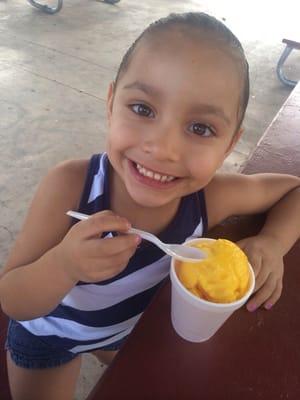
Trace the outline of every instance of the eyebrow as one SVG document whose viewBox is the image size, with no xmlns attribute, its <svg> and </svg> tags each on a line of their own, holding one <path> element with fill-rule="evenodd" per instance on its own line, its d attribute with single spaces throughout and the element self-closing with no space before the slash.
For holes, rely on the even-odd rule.
<svg viewBox="0 0 300 400">
<path fill-rule="evenodd" d="M 158 96 L 159 96 L 160 92 L 155 88 L 151 86 L 146 84 L 139 81 L 135 81 L 135 82 L 128 84 L 123 87 L 123 89 L 137 89 L 149 95 Z"/>
<path fill-rule="evenodd" d="M 201 104 L 201 105 L 193 107 L 192 110 L 192 112 L 201 114 L 202 113 L 207 114 L 211 114 L 219 116 L 219 117 L 225 121 L 227 125 L 230 125 L 231 123 L 230 118 L 227 116 L 222 108 L 218 106 L 207 104 Z"/>
<path fill-rule="evenodd" d="M 202 113 L 207 114 L 211 114 L 219 116 L 219 117 L 225 121 L 227 125 L 231 125 L 231 122 L 229 118 L 221 107 L 209 104 L 202 104 L 192 107 L 191 110 L 192 112 L 202 114 Z M 156 97 L 159 97 L 162 93 L 157 89 L 149 85 L 139 81 L 135 81 L 132 83 L 128 84 L 123 87 L 123 89 L 136 89 L 141 91 L 148 95 Z"/>
</svg>

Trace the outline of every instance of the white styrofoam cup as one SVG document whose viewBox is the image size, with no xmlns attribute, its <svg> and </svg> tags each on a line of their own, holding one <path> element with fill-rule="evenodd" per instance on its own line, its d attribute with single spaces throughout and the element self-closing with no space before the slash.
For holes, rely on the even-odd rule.
<svg viewBox="0 0 300 400">
<path fill-rule="evenodd" d="M 200 342 L 205 341 L 212 337 L 215 333 L 229 317 L 233 312 L 243 306 L 253 292 L 255 284 L 255 278 L 253 270 L 249 263 L 250 278 L 248 290 L 243 297 L 236 301 L 229 303 L 216 303 L 204 300 L 196 296 L 186 289 L 177 276 L 176 269 L 180 267 L 180 263 L 172 257 L 170 274 L 172 290 L 171 299 L 171 318 L 174 329 L 182 338 L 192 342 Z M 214 241 L 214 239 L 203 238 L 199 238 L 185 242 L 188 243 L 195 243 L 203 240 L 208 241 Z"/>
</svg>

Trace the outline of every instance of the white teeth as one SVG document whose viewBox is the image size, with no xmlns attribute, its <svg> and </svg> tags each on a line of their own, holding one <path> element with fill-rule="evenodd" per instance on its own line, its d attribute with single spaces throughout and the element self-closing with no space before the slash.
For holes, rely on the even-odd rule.
<svg viewBox="0 0 300 400">
<path fill-rule="evenodd" d="M 146 168 L 139 164 L 136 164 L 137 169 L 141 175 L 148 177 L 157 181 L 164 182 L 169 182 L 175 179 L 175 177 L 167 175 L 162 175 L 156 172 L 155 173 L 152 171 L 146 169 Z"/>
<path fill-rule="evenodd" d="M 152 178 L 153 178 L 154 175 L 153 172 L 152 172 L 148 170 L 146 170 L 146 176 Z"/>
</svg>

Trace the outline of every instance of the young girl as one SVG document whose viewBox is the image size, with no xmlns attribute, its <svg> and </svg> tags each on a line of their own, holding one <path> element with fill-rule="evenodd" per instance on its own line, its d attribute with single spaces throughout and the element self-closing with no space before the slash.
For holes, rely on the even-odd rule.
<svg viewBox="0 0 300 400">
<path fill-rule="evenodd" d="M 107 105 L 108 129 L 106 153 L 94 155 L 90 160 L 67 161 L 54 168 L 43 180 L 34 198 L 22 230 L 10 255 L 0 286 L 1 307 L 11 319 L 7 337 L 8 367 L 12 395 L 15 400 L 72 399 L 83 352 L 94 352 L 102 361 L 109 362 L 129 334 L 169 272 L 169 257 L 153 245 L 126 231 L 131 226 L 155 233 L 165 242 L 181 243 L 192 236 L 205 236 L 209 229 L 231 215 L 263 212 L 273 207 L 259 236 L 246 239 L 242 244 L 256 272 L 256 292 L 247 307 L 252 311 L 262 305 L 268 310 L 282 294 L 283 257 L 299 236 L 300 194 L 298 177 L 274 174 L 244 175 L 215 173 L 242 134 L 242 123 L 249 96 L 248 66 L 240 42 L 221 22 L 203 13 L 188 13 L 164 18 L 149 26 L 128 50 L 120 66 L 116 79 L 109 87 Z M 88 220 L 76 223 L 65 214 L 71 209 L 92 215 Z"/>
</svg>

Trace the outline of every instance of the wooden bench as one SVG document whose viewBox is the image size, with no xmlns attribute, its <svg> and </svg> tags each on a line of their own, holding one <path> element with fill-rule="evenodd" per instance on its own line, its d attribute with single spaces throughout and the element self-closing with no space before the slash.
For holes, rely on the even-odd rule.
<svg viewBox="0 0 300 400">
<path fill-rule="evenodd" d="M 170 302 L 169 285 L 162 288 L 137 325 L 126 344 L 86 400 L 125 399 L 171 399 L 200 398 L 201 392 L 205 400 L 229 399 L 233 400 L 237 398 L 245 400 L 287 398 L 291 400 L 298 400 L 300 396 L 299 372 L 300 358 L 299 338 L 300 330 L 299 312 L 300 304 L 298 283 L 300 278 L 298 264 L 294 269 L 286 270 L 286 283 L 287 288 L 278 306 L 267 314 L 263 311 L 251 314 L 245 311 L 235 313 L 216 336 L 200 349 L 201 359 L 192 378 L 187 376 L 184 369 L 195 356 L 195 347 L 179 338 L 175 333 L 170 322 Z M 300 174 L 300 84 L 298 84 L 274 119 L 244 167 L 243 173 L 268 172 L 278 172 L 294 174 Z M 272 371 L 263 371 L 261 365 L 255 365 L 256 355 L 249 353 L 249 349 L 257 352 L 266 351 L 266 343 L 273 352 L 264 356 L 273 358 L 285 374 L 285 388 L 289 385 L 289 393 L 282 397 L 276 392 L 280 381 L 275 381 L 264 389 L 267 377 Z M 256 233 L 262 222 L 262 216 L 232 220 L 218 227 L 212 234 L 236 240 L 248 234 Z M 0 400 L 12 400 L 9 394 L 4 347 L 7 325 L 7 319 L 0 311 Z M 252 344 L 235 339 L 235 330 L 243 331 L 248 338 L 250 329 L 258 329 L 257 343 Z M 211 365 L 212 360 L 225 355 L 228 357 L 221 370 L 224 376 L 218 375 L 219 385 L 213 381 L 211 376 L 216 370 L 216 365 Z M 300 257 L 300 244 L 293 249 L 286 258 L 286 262 L 291 268 L 295 259 L 297 263 Z M 279 333 L 271 330 L 280 317 L 286 324 Z M 271 340 L 279 334 L 285 348 L 280 351 L 276 348 L 277 344 Z M 181 377 L 177 375 L 179 371 L 188 379 L 186 388 L 179 386 Z M 245 351 L 249 356 L 240 369 L 239 358 Z M 292 355 L 287 351 L 285 357 L 278 358 L 290 344 L 293 349 Z M 246 391 L 241 392 L 244 381 L 250 382 Z M 255 389 L 261 390 L 261 396 L 256 398 Z M 290 306 L 290 315 L 285 311 L 287 302 Z M 260 384 L 254 380 L 258 370 Z M 232 348 L 223 348 L 226 341 Z M 188 397 L 189 390 L 196 397 Z M 228 397 L 224 394 L 231 390 Z M 174 389 L 178 392 L 176 396 Z"/>
<path fill-rule="evenodd" d="M 290 54 L 294 49 L 299 50 L 300 50 L 300 42 L 295 41 L 287 39 L 283 39 L 282 42 L 286 44 L 286 46 L 277 64 L 276 72 L 278 77 L 281 82 L 288 86 L 295 87 L 298 81 L 291 80 L 286 77 L 283 71 L 283 67 L 285 62 Z"/>
</svg>

